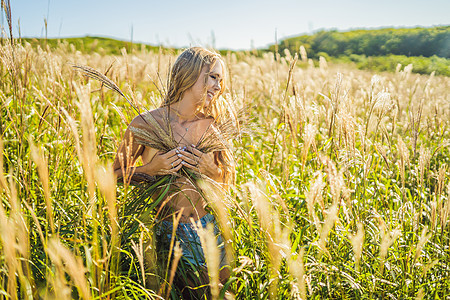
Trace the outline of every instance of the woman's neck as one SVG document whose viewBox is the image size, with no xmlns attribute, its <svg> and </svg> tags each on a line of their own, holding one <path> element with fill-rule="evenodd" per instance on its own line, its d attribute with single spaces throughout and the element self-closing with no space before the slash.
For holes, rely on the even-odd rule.
<svg viewBox="0 0 450 300">
<path fill-rule="evenodd" d="M 198 119 L 199 115 L 196 104 L 195 106 L 192 101 L 186 101 L 184 98 L 179 101 L 175 103 L 170 105 L 170 111 L 174 112 L 173 118 L 180 123 L 191 121 Z"/>
</svg>

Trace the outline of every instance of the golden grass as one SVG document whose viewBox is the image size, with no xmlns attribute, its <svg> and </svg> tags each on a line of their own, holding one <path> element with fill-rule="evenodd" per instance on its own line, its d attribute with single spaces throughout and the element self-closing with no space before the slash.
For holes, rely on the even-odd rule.
<svg viewBox="0 0 450 300">
<path fill-rule="evenodd" d="M 427 293 L 448 291 L 448 255 L 443 249 L 448 246 L 450 208 L 449 157 L 449 77 L 414 75 L 410 66 L 399 67 L 396 73 L 375 73 L 327 63 L 323 57 L 316 65 L 302 48 L 298 63 L 296 54 L 285 53 L 283 57 L 266 52 L 260 57 L 247 53 L 226 54 L 230 88 L 224 96 L 238 107 L 251 107 L 253 136 L 236 140 L 237 185 L 228 197 L 212 190 L 209 196 L 223 232 L 228 255 L 236 260 L 233 287 L 239 297 L 257 297 L 305 299 L 309 297 L 426 297 Z M 0 214 L 1 292 L 11 298 L 83 298 L 130 297 L 132 290 L 144 298 L 171 297 L 174 268 L 166 270 L 159 286 L 149 289 L 148 280 L 156 276 L 146 261 L 153 240 L 151 224 L 139 224 L 128 249 L 121 239 L 124 206 L 127 202 L 127 189 L 117 189 L 110 165 L 123 133 L 135 113 L 126 100 L 103 89 L 100 83 L 79 76 L 68 62 L 88 66 L 106 73 L 120 90 L 125 91 L 136 107 L 152 109 L 159 105 L 167 70 L 177 53 L 122 52 L 120 56 L 101 56 L 97 53 L 81 54 L 65 43 L 54 50 L 7 44 L 0 47 L 0 101 L 1 112 L 0 133 Z M 205 230 L 204 241 L 210 271 L 212 296 L 219 297 L 214 242 Z M 121 274 L 121 258 L 128 255 L 132 261 L 129 273 Z M 172 246 L 179 260 L 179 250 L 173 240 Z M 209 147 L 229 147 L 210 143 Z"/>
</svg>

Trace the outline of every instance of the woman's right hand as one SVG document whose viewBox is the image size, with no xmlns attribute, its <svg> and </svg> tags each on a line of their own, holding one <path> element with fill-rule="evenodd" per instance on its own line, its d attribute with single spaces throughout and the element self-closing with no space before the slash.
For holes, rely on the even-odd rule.
<svg viewBox="0 0 450 300">
<path fill-rule="evenodd" d="M 174 149 L 166 153 L 158 152 L 153 158 L 150 162 L 143 166 L 142 166 L 145 170 L 144 172 L 148 174 L 157 175 L 161 175 L 176 174 L 180 170 L 183 165 L 182 162 L 183 161 L 178 155 L 180 150 Z"/>
</svg>

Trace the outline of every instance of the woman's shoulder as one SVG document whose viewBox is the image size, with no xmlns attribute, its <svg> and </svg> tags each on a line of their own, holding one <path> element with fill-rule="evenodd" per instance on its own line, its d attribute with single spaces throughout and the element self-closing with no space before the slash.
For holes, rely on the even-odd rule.
<svg viewBox="0 0 450 300">
<path fill-rule="evenodd" d="M 215 121 L 213 117 L 209 116 L 205 117 L 200 117 L 197 122 L 199 129 L 202 129 L 207 130 L 207 129 L 212 127 L 215 126 Z"/>
<path fill-rule="evenodd" d="M 163 119 L 163 108 L 156 108 L 156 109 L 148 111 L 143 112 L 138 115 L 130 122 L 129 127 L 132 127 L 146 129 L 153 127 L 155 125 L 154 121 L 161 123 Z"/>
</svg>

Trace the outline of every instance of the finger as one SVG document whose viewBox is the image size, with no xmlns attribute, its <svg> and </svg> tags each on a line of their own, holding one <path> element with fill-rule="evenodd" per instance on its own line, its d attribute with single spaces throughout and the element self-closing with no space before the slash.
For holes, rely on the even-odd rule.
<svg viewBox="0 0 450 300">
<path fill-rule="evenodd" d="M 169 158 L 177 154 L 178 149 L 176 148 L 174 149 L 173 149 L 169 151 L 162 155 L 160 155 L 166 158 Z"/>
<path fill-rule="evenodd" d="M 171 169 L 166 171 L 166 174 L 176 175 L 180 176 L 179 175 L 177 172 L 183 167 L 183 164 L 179 163 L 177 166 Z M 182 161 L 181 159 L 180 161 Z"/>
<path fill-rule="evenodd" d="M 173 156 L 169 158 L 168 157 L 168 162 L 171 163 L 173 163 L 179 159 L 180 159 L 180 155 L 178 154 L 177 154 Z"/>
<path fill-rule="evenodd" d="M 184 164 L 180 163 L 173 169 L 171 169 L 175 172 L 177 172 L 184 166 L 182 165 Z"/>
<path fill-rule="evenodd" d="M 190 164 L 185 161 L 184 160 L 181 164 L 186 167 L 188 168 L 196 171 L 199 172 L 199 168 L 197 166 Z"/>
<path fill-rule="evenodd" d="M 180 157 L 181 159 L 189 164 L 194 165 L 194 166 L 198 164 L 199 163 L 199 159 L 198 158 L 194 159 L 182 154 L 180 154 Z"/>
<path fill-rule="evenodd" d="M 179 154 L 178 155 L 179 157 L 184 156 L 189 158 L 193 160 L 198 160 L 199 158 L 198 156 L 194 155 L 194 154 L 184 150 L 180 150 Z"/>
<path fill-rule="evenodd" d="M 197 149 L 196 148 L 194 145 L 193 145 L 189 146 L 189 148 L 190 152 L 196 156 L 201 157 L 204 153 L 201 151 Z"/>
<path fill-rule="evenodd" d="M 172 169 L 178 167 L 178 165 L 180 165 L 183 160 L 181 158 L 177 158 L 176 160 L 171 163 Z"/>
</svg>

